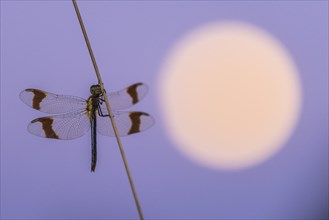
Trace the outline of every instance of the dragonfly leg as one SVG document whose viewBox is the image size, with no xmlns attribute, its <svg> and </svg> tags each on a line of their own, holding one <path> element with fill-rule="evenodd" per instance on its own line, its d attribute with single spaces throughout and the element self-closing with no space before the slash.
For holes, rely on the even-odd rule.
<svg viewBox="0 0 329 220">
<path fill-rule="evenodd" d="M 99 116 L 103 117 L 107 117 L 111 115 L 107 114 L 108 115 L 103 114 L 103 113 L 101 108 L 99 104 L 98 108 L 98 112 Z"/>
</svg>

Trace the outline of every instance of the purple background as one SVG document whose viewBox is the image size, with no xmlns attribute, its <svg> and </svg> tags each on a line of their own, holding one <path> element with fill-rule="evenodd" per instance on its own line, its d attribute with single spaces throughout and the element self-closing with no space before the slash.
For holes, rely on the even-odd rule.
<svg viewBox="0 0 329 220">
<path fill-rule="evenodd" d="M 107 91 L 114 91 L 141 80 L 149 85 L 150 91 L 146 99 L 132 109 L 147 111 L 157 119 L 156 125 L 146 132 L 122 139 L 144 213 L 146 218 L 216 218 L 275 218 L 300 218 L 311 219 L 328 217 L 328 1 L 265 1 L 165 2 L 136 2 L 85 1 L 78 2 Z M 26 127 L 30 120 L 46 115 L 29 108 L 19 100 L 18 95 L 21 90 L 31 87 L 55 93 L 89 97 L 89 85 L 97 82 L 86 46 L 71 1 L 1 1 L 1 218 L 63 219 L 130 218 L 138 217 L 124 168 L 115 139 L 99 135 L 99 157 L 96 173 L 90 174 L 90 135 L 71 141 L 59 141 L 40 138 L 27 133 Z M 283 149 L 267 162 L 248 170 L 233 172 L 216 171 L 201 167 L 181 155 L 169 141 L 164 129 L 162 117 L 159 113 L 159 100 L 156 86 L 160 68 L 170 48 L 181 36 L 199 25 L 214 21 L 222 21 L 228 19 L 249 22 L 265 29 L 281 41 L 291 53 L 299 69 L 303 90 L 302 114 L 295 133 Z"/>
</svg>

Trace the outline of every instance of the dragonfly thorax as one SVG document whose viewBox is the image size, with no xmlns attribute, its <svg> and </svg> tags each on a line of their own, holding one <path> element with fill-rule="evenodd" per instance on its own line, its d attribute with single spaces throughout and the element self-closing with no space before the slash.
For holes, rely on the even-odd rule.
<svg viewBox="0 0 329 220">
<path fill-rule="evenodd" d="M 98 107 L 100 103 L 99 98 L 100 97 L 96 97 L 93 95 L 91 95 L 87 100 L 86 102 L 87 104 L 86 110 L 89 112 L 95 112 L 93 111 L 97 110 Z"/>
</svg>

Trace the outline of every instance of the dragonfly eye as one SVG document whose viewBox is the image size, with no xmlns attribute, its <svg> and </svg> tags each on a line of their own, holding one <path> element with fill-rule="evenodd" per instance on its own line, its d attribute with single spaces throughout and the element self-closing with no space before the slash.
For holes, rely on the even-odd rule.
<svg viewBox="0 0 329 220">
<path fill-rule="evenodd" d="M 93 95 L 98 95 L 102 93 L 101 90 L 100 86 L 98 85 L 92 85 L 90 88 L 90 93 Z"/>
</svg>

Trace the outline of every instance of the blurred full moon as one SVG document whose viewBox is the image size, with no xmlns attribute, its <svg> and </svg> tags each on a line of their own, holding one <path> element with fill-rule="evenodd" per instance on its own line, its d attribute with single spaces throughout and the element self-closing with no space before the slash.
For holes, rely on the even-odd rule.
<svg viewBox="0 0 329 220">
<path fill-rule="evenodd" d="M 268 159 L 282 148 L 292 133 L 297 121 L 300 112 L 301 98 L 301 87 L 296 68 L 289 54 L 282 44 L 264 30 L 249 24 L 238 22 L 211 23 L 200 27 L 180 39 L 170 52 L 163 66 L 159 79 L 160 106 L 164 116 L 164 120 L 169 137 L 181 152 L 194 161 L 211 168 L 232 170 L 247 168 L 262 163 Z"/>
</svg>

